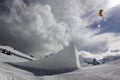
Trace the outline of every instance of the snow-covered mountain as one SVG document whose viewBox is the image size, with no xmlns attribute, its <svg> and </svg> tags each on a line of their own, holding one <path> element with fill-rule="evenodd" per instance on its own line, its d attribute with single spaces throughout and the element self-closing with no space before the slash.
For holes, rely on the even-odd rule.
<svg viewBox="0 0 120 80">
<path fill-rule="evenodd" d="M 80 51 L 79 54 L 81 56 L 79 56 L 81 63 L 82 66 L 88 66 L 88 63 L 89 65 L 90 63 L 89 67 L 91 65 L 103 64 L 104 63 L 112 61 L 119 59 L 120 59 L 120 48 L 118 45 L 117 47 L 113 46 L 109 48 L 106 52 L 99 54 L 93 54 L 89 52 L 84 51 Z"/>
</svg>

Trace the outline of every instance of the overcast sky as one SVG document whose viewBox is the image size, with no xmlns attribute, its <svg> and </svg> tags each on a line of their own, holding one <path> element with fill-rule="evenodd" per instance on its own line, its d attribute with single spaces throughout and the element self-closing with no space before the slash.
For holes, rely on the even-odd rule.
<svg viewBox="0 0 120 80">
<path fill-rule="evenodd" d="M 108 49 L 109 45 L 115 41 L 110 41 L 112 40 L 110 39 L 119 41 L 119 37 L 120 25 L 119 21 L 120 17 L 120 10 L 119 12 L 120 7 L 119 5 L 120 1 L 118 0 L 113 0 L 115 1 L 109 0 L 100 0 L 102 1 L 96 0 L 90 0 L 92 1 L 86 0 L 0 0 L 0 44 L 7 44 L 27 54 L 31 54 L 35 56 L 41 55 L 41 54 L 50 52 L 54 52 L 58 51 L 66 46 L 68 46 L 71 40 L 76 46 L 77 46 L 78 50 L 84 50 L 88 51 L 92 53 L 100 53 Z M 102 20 L 98 15 L 98 13 L 99 9 L 103 9 L 104 11 L 105 20 Z M 97 26 L 99 25 L 100 27 Z"/>
</svg>

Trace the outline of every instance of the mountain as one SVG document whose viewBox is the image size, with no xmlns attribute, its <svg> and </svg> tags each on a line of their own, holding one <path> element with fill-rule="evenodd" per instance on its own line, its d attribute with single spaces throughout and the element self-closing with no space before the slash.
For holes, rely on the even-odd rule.
<svg viewBox="0 0 120 80">
<path fill-rule="evenodd" d="M 79 58 L 81 63 L 81 66 L 86 67 L 88 66 L 101 64 L 105 63 L 119 59 L 120 59 L 120 47 L 119 46 L 115 47 L 117 46 L 113 46 L 109 48 L 106 52 L 99 54 L 93 54 L 89 52 L 83 51 L 81 51 L 77 54 L 79 54 Z"/>
</svg>

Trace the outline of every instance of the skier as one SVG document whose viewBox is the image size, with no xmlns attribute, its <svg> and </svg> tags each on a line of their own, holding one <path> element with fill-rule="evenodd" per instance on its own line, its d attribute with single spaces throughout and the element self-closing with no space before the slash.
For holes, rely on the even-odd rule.
<svg viewBox="0 0 120 80">
<path fill-rule="evenodd" d="M 100 9 L 98 14 L 101 18 L 102 17 L 103 20 L 104 18 L 103 13 L 103 9 Z"/>
</svg>

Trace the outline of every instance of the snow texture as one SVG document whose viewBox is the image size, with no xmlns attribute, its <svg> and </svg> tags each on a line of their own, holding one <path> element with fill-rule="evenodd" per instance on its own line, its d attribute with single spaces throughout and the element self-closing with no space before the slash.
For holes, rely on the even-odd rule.
<svg viewBox="0 0 120 80">
<path fill-rule="evenodd" d="M 59 74 L 51 75 L 46 74 L 42 75 L 40 73 L 42 73 L 42 71 L 40 70 L 38 70 L 39 73 L 34 74 L 34 70 L 35 69 L 31 69 L 31 71 L 33 70 L 33 72 L 29 72 L 29 71 L 23 69 L 17 68 L 19 67 L 12 66 L 8 64 L 1 62 L 0 63 L 0 80 L 120 80 L 120 66 L 119 68 L 120 64 L 120 60 L 115 60 L 117 61 L 112 61 L 104 64 L 98 65 L 95 66 L 82 68 L 82 67 L 78 70 L 73 71 Z M 1 56 L 0 57 L 1 61 L 4 57 L 5 59 L 3 60 L 12 61 L 10 60 L 14 61 L 15 59 L 22 60 L 15 56 L 11 56 L 0 53 Z M 73 51 L 72 51 L 74 46 L 72 46 L 74 45 L 70 46 L 66 48 L 62 51 L 59 52 L 59 55 L 64 52 L 66 52 L 66 50 L 68 50 L 67 52 L 75 52 Z M 52 56 L 57 56 L 58 54 L 54 55 L 52 55 L 45 58 L 51 57 L 52 59 Z M 64 62 L 64 65 L 67 65 L 70 61 L 67 63 Z M 34 64 L 34 66 L 39 66 L 38 64 Z M 35 60 L 36 63 L 36 61 L 40 61 L 42 60 L 43 62 L 42 58 L 41 60 Z M 63 61 L 64 60 L 63 58 L 59 61 Z M 29 69 L 29 67 L 28 65 L 26 69 Z M 11 57 L 13 58 L 8 58 L 7 56 Z M 65 55 L 67 56 L 68 54 L 64 54 L 65 57 Z M 28 61 L 30 62 L 34 62 L 35 61 Z M 71 58 L 69 55 L 68 57 L 71 59 Z M 55 63 L 58 64 L 62 64 L 60 63 Z M 50 65 L 49 63 L 48 67 Z M 52 61 L 55 62 L 57 61 Z M 26 61 L 25 63 L 27 63 Z M 20 64 L 22 64 L 21 62 Z"/>
<path fill-rule="evenodd" d="M 35 60 L 35 58 L 29 56 L 17 50 L 16 50 L 13 48 L 7 45 L 3 45 L 5 46 L 0 46 L 0 49 L 1 53 L 3 49 L 4 50 L 8 52 L 10 52 L 10 54 L 20 58 L 23 58 L 27 60 Z"/>
<path fill-rule="evenodd" d="M 61 51 L 54 55 L 53 55 L 37 60 L 30 61 L 17 63 L 12 63 L 12 65 L 25 69 L 32 72 L 35 71 L 34 73 L 36 74 L 37 73 L 41 71 L 46 72 L 46 74 L 49 74 L 49 70 L 51 74 L 51 71 L 54 71 L 56 73 L 57 71 L 57 73 L 61 72 L 65 72 L 74 70 L 80 68 L 79 57 L 75 50 L 74 46 L 73 44 L 69 44 L 71 45 L 65 48 Z"/>
</svg>

